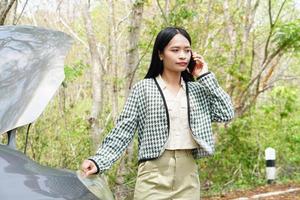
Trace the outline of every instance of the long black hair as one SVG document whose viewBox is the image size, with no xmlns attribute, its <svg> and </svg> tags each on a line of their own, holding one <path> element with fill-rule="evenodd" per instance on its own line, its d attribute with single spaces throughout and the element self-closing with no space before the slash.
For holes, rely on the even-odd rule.
<svg viewBox="0 0 300 200">
<path fill-rule="evenodd" d="M 159 59 L 159 52 L 163 52 L 165 47 L 167 46 L 170 41 L 176 34 L 180 34 L 183 35 L 189 42 L 191 46 L 191 40 L 190 36 L 185 29 L 178 27 L 167 27 L 159 32 L 156 38 L 153 49 L 151 61 L 149 69 L 145 77 L 146 78 L 154 78 L 163 72 L 163 61 Z M 181 75 L 185 82 L 186 81 L 193 81 L 194 79 L 192 75 L 186 70 L 182 72 L 181 71 Z M 193 69 L 195 63 L 194 63 L 192 57 L 189 63 L 188 66 L 189 70 Z"/>
</svg>

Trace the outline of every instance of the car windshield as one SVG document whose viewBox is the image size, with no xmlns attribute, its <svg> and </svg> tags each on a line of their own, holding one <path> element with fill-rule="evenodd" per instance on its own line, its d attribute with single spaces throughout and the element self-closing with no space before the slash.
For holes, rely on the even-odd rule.
<svg viewBox="0 0 300 200">
<path fill-rule="evenodd" d="M 0 26 L 0 115 L 0 134 L 21 126 L 31 123 L 40 115 L 61 84 L 64 78 L 64 59 L 69 48 L 70 48 L 72 40 L 68 35 L 61 32 L 30 26 Z"/>
</svg>

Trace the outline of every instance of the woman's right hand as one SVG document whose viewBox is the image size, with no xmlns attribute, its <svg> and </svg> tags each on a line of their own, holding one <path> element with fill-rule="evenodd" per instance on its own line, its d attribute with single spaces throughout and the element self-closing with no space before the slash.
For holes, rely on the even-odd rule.
<svg viewBox="0 0 300 200">
<path fill-rule="evenodd" d="M 92 174 L 95 174 L 97 172 L 97 168 L 95 164 L 95 163 L 90 160 L 84 160 L 81 166 L 83 173 L 84 176 L 86 177 Z"/>
</svg>

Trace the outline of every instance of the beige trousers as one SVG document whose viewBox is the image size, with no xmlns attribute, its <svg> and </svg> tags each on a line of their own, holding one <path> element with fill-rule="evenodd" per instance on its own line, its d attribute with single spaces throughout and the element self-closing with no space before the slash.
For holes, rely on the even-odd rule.
<svg viewBox="0 0 300 200">
<path fill-rule="evenodd" d="M 198 173 L 198 167 L 192 155 L 191 150 L 166 150 L 161 157 L 157 159 L 144 162 L 140 163 L 138 169 L 137 181 L 136 182 L 134 194 L 134 200 L 200 200 L 200 185 Z"/>
</svg>

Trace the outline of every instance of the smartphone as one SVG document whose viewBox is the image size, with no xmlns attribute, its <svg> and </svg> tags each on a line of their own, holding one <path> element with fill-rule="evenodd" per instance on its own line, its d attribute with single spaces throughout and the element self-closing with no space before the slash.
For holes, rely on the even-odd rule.
<svg viewBox="0 0 300 200">
<path fill-rule="evenodd" d="M 196 63 L 192 56 L 191 55 L 190 64 L 189 62 L 188 68 L 190 72 L 191 73 L 192 73 L 196 65 Z M 193 53 L 192 54 L 193 56 Z"/>
</svg>

